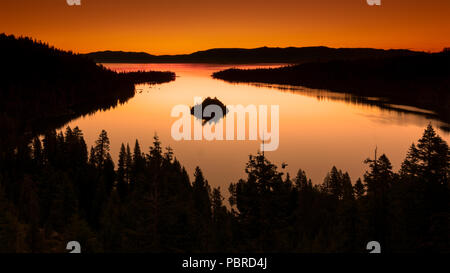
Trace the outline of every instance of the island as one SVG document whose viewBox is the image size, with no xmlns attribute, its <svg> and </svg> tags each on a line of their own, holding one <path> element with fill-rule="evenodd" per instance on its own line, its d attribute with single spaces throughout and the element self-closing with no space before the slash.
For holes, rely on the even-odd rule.
<svg viewBox="0 0 450 273">
<path fill-rule="evenodd" d="M 228 113 L 228 109 L 227 108 L 220 100 L 215 97 L 214 98 L 208 97 L 200 104 L 198 104 L 192 107 L 191 108 L 191 115 L 193 115 L 198 119 L 204 120 L 203 121 L 203 125 L 207 123 L 215 123 L 219 121 L 221 119 Z M 206 108 L 211 105 L 215 105 L 219 107 L 222 111 L 222 115 L 216 115 L 215 111 L 211 113 L 211 116 L 205 116 L 204 113 L 205 108 Z"/>
</svg>

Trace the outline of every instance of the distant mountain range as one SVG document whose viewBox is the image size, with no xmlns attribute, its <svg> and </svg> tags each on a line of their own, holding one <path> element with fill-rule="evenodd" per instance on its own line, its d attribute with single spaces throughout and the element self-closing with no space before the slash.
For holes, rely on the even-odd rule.
<svg viewBox="0 0 450 273">
<path fill-rule="evenodd" d="M 252 49 L 228 48 L 219 48 L 196 52 L 191 54 L 171 55 L 153 55 L 142 52 L 104 51 L 82 54 L 99 63 L 295 63 L 318 62 L 336 60 L 348 60 L 363 59 L 380 58 L 400 56 L 419 55 L 424 53 L 415 51 L 394 49 L 389 50 L 365 48 L 339 48 L 317 47 L 298 47 L 278 48 L 263 47 Z"/>
</svg>

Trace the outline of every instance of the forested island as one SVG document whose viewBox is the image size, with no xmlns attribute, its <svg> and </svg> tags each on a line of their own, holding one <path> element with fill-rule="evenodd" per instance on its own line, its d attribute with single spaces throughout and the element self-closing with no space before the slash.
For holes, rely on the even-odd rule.
<svg viewBox="0 0 450 273">
<path fill-rule="evenodd" d="M 221 119 L 228 113 L 228 109 L 227 108 L 217 97 L 212 98 L 210 97 L 206 97 L 202 102 L 202 103 L 194 105 L 190 110 L 191 115 L 194 115 L 197 119 L 201 119 L 203 121 L 202 124 L 217 122 Z M 205 116 L 204 113 L 203 109 L 207 109 L 208 106 L 212 106 L 217 107 L 221 109 L 221 115 L 216 116 L 215 109 L 209 109 L 213 112 L 211 112 L 211 116 Z"/>
<path fill-rule="evenodd" d="M 230 69 L 217 72 L 211 75 L 215 78 L 231 82 L 261 83 L 303 86 L 318 89 L 325 89 L 337 92 L 343 92 L 365 97 L 373 97 L 382 98 L 377 103 L 388 103 L 412 106 L 436 112 L 439 118 L 449 124 L 450 120 L 450 50 L 447 49 L 439 53 L 422 54 L 413 56 L 401 56 L 388 58 L 349 60 L 340 60 L 325 62 L 312 62 L 278 68 L 258 69 Z"/>
</svg>

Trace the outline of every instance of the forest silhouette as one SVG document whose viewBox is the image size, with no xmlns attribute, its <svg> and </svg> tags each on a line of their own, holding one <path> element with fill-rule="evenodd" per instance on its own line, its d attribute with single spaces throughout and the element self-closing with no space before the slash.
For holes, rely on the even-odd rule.
<svg viewBox="0 0 450 273">
<path fill-rule="evenodd" d="M 450 122 L 449 94 L 450 86 L 450 50 L 446 49 L 439 53 L 433 53 L 370 59 L 364 58 L 354 60 L 350 59 L 316 62 L 311 62 L 277 68 L 245 69 L 229 69 L 213 73 L 212 77 L 230 82 L 238 82 L 280 84 L 298 86 L 303 86 L 316 89 L 325 89 L 337 92 L 349 93 L 357 96 L 381 98 L 380 104 L 387 103 L 412 106 L 437 112 L 438 118 L 448 123 Z"/>
<path fill-rule="evenodd" d="M 449 172 L 450 161 L 448 144 L 429 125 L 416 144 L 412 144 L 398 173 L 394 172 L 386 154 L 365 160 L 368 168 L 363 178 L 353 183 L 347 173 L 333 166 L 322 183 L 313 184 L 301 168 L 294 177 L 283 173 L 262 154 L 250 155 L 245 168 L 247 177 L 229 185 L 230 207 L 226 206 L 220 188 L 212 188 L 198 166 L 192 180 L 169 146 L 164 151 L 157 135 L 147 152 L 143 151 L 137 139 L 132 151 L 129 144 L 122 144 L 117 165 L 112 160 L 107 132 L 103 130 L 89 153 L 81 129 L 67 127 L 64 132 L 47 131 L 42 139 L 36 137 L 23 142 L 16 148 L 2 151 L 0 161 L 0 252 L 64 252 L 67 241 L 78 240 L 86 252 L 166 252 L 175 253 L 196 252 L 273 253 L 278 252 L 301 253 L 365 252 L 366 243 L 374 240 L 380 242 L 384 252 L 449 252 Z"/>
<path fill-rule="evenodd" d="M 44 43 L 25 37 L 18 38 L 0 33 L 0 56 L 2 63 L 0 70 L 2 77 L 0 84 L 0 125 L 2 129 L 0 133 L 0 146 L 6 146 L 25 135 L 29 136 L 53 128 L 62 126 L 67 122 L 77 117 L 101 110 L 105 110 L 124 103 L 135 95 L 135 83 L 161 83 L 175 80 L 175 74 L 171 72 L 142 71 L 126 73 L 117 73 L 106 68 L 81 55 L 59 50 Z"/>
</svg>

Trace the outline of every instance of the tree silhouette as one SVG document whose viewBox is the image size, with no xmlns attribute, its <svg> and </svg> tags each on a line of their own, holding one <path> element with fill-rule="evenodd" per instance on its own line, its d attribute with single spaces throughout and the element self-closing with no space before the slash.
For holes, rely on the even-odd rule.
<svg viewBox="0 0 450 273">
<path fill-rule="evenodd" d="M 450 171 L 449 158 L 450 158 L 449 147 L 441 137 L 436 135 L 436 133 L 430 123 L 425 130 L 423 136 L 419 140 L 417 146 L 412 144 L 408 152 L 407 157 L 403 163 L 400 172 L 402 176 L 418 177 L 425 178 L 427 183 L 434 183 L 444 185 L 444 186 L 448 184 L 448 176 Z"/>
<path fill-rule="evenodd" d="M 94 149 L 94 153 L 95 163 L 97 167 L 102 168 L 105 164 L 105 163 L 110 157 L 109 150 L 110 152 L 110 143 L 109 139 L 105 130 L 102 130 L 102 131 L 99 136 L 95 143 Z"/>
<path fill-rule="evenodd" d="M 211 188 L 201 169 L 197 166 L 191 183 L 187 171 L 175 157 L 172 148 L 164 149 L 156 135 L 148 153 L 143 153 L 137 140 L 132 154 L 128 145 L 122 144 L 116 169 L 109 153 L 109 142 L 107 132 L 103 130 L 87 158 L 87 147 L 80 129 L 66 128 L 65 134 L 47 130 L 42 140 L 36 137 L 23 138 L 15 149 L 2 149 L 0 171 L 0 252 L 64 252 L 68 240 L 79 240 L 86 252 L 294 252 L 366 252 L 365 245 L 368 241 L 377 240 L 382 244 L 384 252 L 415 252 L 426 251 L 445 252 L 449 250 L 448 229 L 449 202 L 448 173 L 444 175 L 449 163 L 447 144 L 428 126 L 415 148 L 410 150 L 398 174 L 394 172 L 386 154 L 365 160 L 368 166 L 363 181 L 359 178 L 353 186 L 348 173 L 333 167 L 321 184 L 313 184 L 301 168 L 294 179 L 283 173 L 261 153 L 250 155 L 245 168 L 248 177 L 230 184 L 229 209 L 225 204 L 220 188 Z"/>
<path fill-rule="evenodd" d="M 128 180 L 127 182 L 128 171 L 127 156 L 127 152 L 125 148 L 125 145 L 122 143 L 119 155 L 118 163 L 117 178 L 117 185 L 120 198 L 123 200 L 125 199 L 127 192 Z"/>
</svg>

